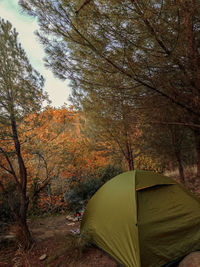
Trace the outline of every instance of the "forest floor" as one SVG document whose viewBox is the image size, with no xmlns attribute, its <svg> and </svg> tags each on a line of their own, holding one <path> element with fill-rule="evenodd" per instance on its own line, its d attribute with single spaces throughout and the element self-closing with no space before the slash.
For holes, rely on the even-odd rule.
<svg viewBox="0 0 200 267">
<path fill-rule="evenodd" d="M 101 267 L 115 267 L 117 266 L 116 262 L 105 253 L 99 249 L 94 247 L 89 247 L 81 254 L 83 255 L 78 255 L 77 251 L 66 246 L 69 233 L 74 230 L 74 231 L 78 230 L 80 225 L 78 221 L 74 223 L 66 219 L 66 215 L 57 215 L 59 216 L 54 216 L 42 218 L 37 218 L 29 223 L 30 229 L 32 233 L 35 243 L 29 251 L 25 252 L 19 248 L 17 249 L 14 245 L 12 246 L 0 248 L 0 267 L 41 267 L 45 266 L 52 267 Z M 41 255 L 45 257 L 45 260 L 40 260 Z"/>
</svg>

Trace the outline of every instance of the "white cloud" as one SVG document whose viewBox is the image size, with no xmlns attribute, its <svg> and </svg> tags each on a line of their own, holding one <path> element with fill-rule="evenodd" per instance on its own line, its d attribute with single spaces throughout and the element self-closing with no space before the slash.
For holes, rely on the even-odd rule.
<svg viewBox="0 0 200 267">
<path fill-rule="evenodd" d="M 0 0 L 0 17 L 11 22 L 13 26 L 19 34 L 19 39 L 33 67 L 41 73 L 44 77 L 46 81 L 44 89 L 47 91 L 53 106 L 57 107 L 61 106 L 65 103 L 69 103 L 67 100 L 70 93 L 70 89 L 68 85 L 68 81 L 63 82 L 53 76 L 52 72 L 44 67 L 43 59 L 45 55 L 42 46 L 37 39 L 34 33 L 38 28 L 37 24 L 36 19 L 28 16 L 23 13 L 18 5 L 18 0 Z"/>
</svg>

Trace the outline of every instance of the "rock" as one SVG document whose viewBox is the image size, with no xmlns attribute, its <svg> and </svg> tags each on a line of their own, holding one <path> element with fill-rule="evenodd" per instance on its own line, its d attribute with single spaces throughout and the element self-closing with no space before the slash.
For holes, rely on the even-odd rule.
<svg viewBox="0 0 200 267">
<path fill-rule="evenodd" d="M 70 221 L 77 222 L 78 220 L 78 218 L 77 217 L 73 217 L 73 216 L 68 215 L 67 214 L 66 219 Z"/>
<path fill-rule="evenodd" d="M 72 216 L 68 215 L 67 214 L 66 219 L 72 221 L 74 218 Z"/>
<path fill-rule="evenodd" d="M 80 230 L 78 229 L 74 229 L 70 231 L 72 232 L 70 233 L 76 234 L 80 234 Z"/>
<path fill-rule="evenodd" d="M 66 219 L 69 220 L 70 216 L 68 215 L 67 214 Z"/>
<path fill-rule="evenodd" d="M 193 252 L 189 254 L 179 263 L 178 267 L 200 267 L 200 252 Z"/>
<path fill-rule="evenodd" d="M 11 241 L 15 241 L 16 239 L 16 235 L 14 234 L 11 234 L 7 235 L 1 235 L 0 238 L 0 242 L 2 242 L 9 241 L 7 242 Z"/>
<path fill-rule="evenodd" d="M 69 223 L 66 225 L 73 226 L 76 224 L 74 223 Z"/>
<path fill-rule="evenodd" d="M 39 259 L 41 261 L 45 260 L 47 258 L 47 254 L 44 254 L 40 256 Z"/>
</svg>

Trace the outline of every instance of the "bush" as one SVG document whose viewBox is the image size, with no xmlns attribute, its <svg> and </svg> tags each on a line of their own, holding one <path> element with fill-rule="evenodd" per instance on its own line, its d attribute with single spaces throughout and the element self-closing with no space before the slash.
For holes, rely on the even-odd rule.
<svg viewBox="0 0 200 267">
<path fill-rule="evenodd" d="M 105 168 L 101 168 L 92 174 L 91 173 L 91 178 L 87 177 L 82 181 L 76 184 L 71 186 L 69 191 L 65 192 L 64 197 L 64 198 L 68 205 L 69 210 L 74 210 L 83 208 L 87 203 L 88 201 L 103 184 L 109 180 L 122 172 L 122 169 L 111 165 L 109 165 Z"/>
<path fill-rule="evenodd" d="M 10 224 L 14 222 L 15 220 L 14 215 L 12 211 L 8 202 L 8 198 L 11 205 L 12 205 L 12 209 L 16 212 L 19 208 L 19 197 L 16 192 L 16 185 L 12 183 L 10 183 L 7 187 L 6 192 L 0 192 L 0 232 L 3 233 L 6 229 L 8 224 Z"/>
<path fill-rule="evenodd" d="M 4 222 L 8 222 L 11 221 L 13 216 L 12 217 L 12 213 L 7 201 L 4 198 L 3 200 L 2 194 L 1 192 L 0 197 L 0 221 Z"/>
<path fill-rule="evenodd" d="M 69 191 L 64 194 L 64 198 L 65 200 L 68 204 L 68 208 L 71 210 L 80 209 L 84 206 L 86 205 L 86 203 L 99 188 L 102 184 L 102 182 L 100 179 L 94 178 L 87 178 L 87 179 L 75 185 L 71 186 Z"/>
<path fill-rule="evenodd" d="M 4 222 L 13 222 L 14 218 L 13 219 L 13 214 L 11 210 L 10 205 L 12 205 L 12 209 L 17 212 L 17 211 L 19 208 L 19 197 L 16 191 L 16 185 L 12 183 L 10 183 L 7 187 L 6 192 L 3 193 L 2 191 L 0 194 L 0 220 Z M 10 204 L 9 206 L 8 200 L 9 199 Z"/>
<path fill-rule="evenodd" d="M 109 165 L 104 168 L 101 168 L 97 170 L 97 175 L 102 182 L 103 184 L 114 177 L 123 172 L 122 168 L 117 166 Z"/>
</svg>

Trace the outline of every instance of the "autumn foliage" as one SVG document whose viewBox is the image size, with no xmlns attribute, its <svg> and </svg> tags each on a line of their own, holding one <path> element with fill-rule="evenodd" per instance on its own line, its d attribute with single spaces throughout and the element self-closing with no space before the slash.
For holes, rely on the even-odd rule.
<svg viewBox="0 0 200 267">
<path fill-rule="evenodd" d="M 67 204 L 64 198 L 65 193 L 80 184 L 87 182 L 87 178 L 98 179 L 102 174 L 98 174 L 98 170 L 106 169 L 108 165 L 118 166 L 122 169 L 127 170 L 128 168 L 127 162 L 120 151 L 115 142 L 108 142 L 105 138 L 101 138 L 94 142 L 94 137 L 88 135 L 86 128 L 88 127 L 85 116 L 82 112 L 74 110 L 72 106 L 68 108 L 64 107 L 58 109 L 50 107 L 46 107 L 44 111 L 38 114 L 34 113 L 27 116 L 24 119 L 19 125 L 19 136 L 22 147 L 22 154 L 26 165 L 28 178 L 27 185 L 29 200 L 29 213 L 48 212 L 60 212 L 67 209 Z M 144 145 L 141 141 L 143 137 L 142 128 L 137 127 L 129 137 L 132 143 L 132 148 L 134 148 L 134 164 L 136 169 L 144 169 L 162 172 L 165 166 L 163 165 L 162 158 L 148 152 L 148 150 L 141 152 Z M 8 141 L 1 140 L 1 146 L 12 155 L 14 147 L 13 144 Z M 2 175 L 3 179 L 9 184 L 10 180 L 9 174 L 5 171 Z M 1 157 L 1 165 L 6 166 L 6 161 Z M 15 162 L 15 157 L 12 161 Z M 116 130 L 116 137 L 118 133 Z"/>
<path fill-rule="evenodd" d="M 88 144 L 90 142 L 81 132 L 82 125 L 81 123 L 84 119 L 82 114 L 73 110 L 73 108 L 68 108 L 55 109 L 48 106 L 44 111 L 39 114 L 32 114 L 26 117 L 19 127 L 21 133 L 20 138 L 23 145 L 22 148 L 22 152 L 27 169 L 28 179 L 28 192 L 30 200 L 30 208 L 41 208 L 45 211 L 58 211 L 63 209 L 67 205 L 63 201 L 63 194 L 67 189 L 69 185 L 77 183 L 94 172 L 94 170 L 107 165 L 110 163 L 110 158 L 105 156 L 105 151 L 90 151 Z M 11 146 L 9 150 L 13 150 Z"/>
</svg>

